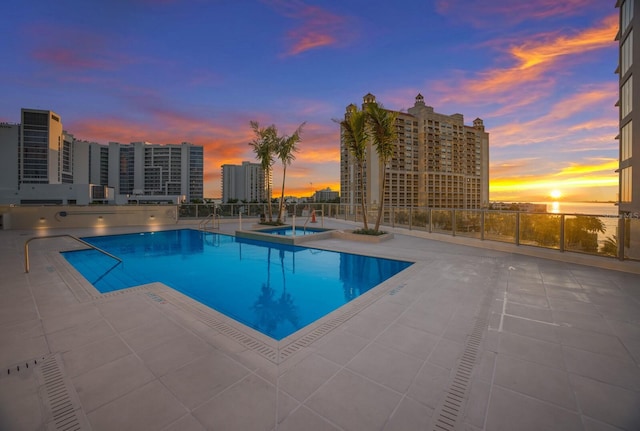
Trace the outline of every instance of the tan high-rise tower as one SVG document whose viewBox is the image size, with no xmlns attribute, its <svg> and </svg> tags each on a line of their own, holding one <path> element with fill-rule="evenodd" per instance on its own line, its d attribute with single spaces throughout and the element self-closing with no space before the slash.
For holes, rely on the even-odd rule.
<svg viewBox="0 0 640 431">
<path fill-rule="evenodd" d="M 465 124 L 462 114 L 445 115 L 434 112 L 433 107 L 425 105 L 423 95 L 417 94 L 413 107 L 406 112 L 397 112 L 397 142 L 393 157 L 387 167 L 387 180 L 384 195 L 384 206 L 474 209 L 487 207 L 489 203 L 489 134 L 485 131 L 483 121 L 477 118 L 470 127 Z M 355 205 L 360 203 L 359 184 L 354 159 L 341 141 L 341 203 Z M 377 204 L 382 177 L 375 148 L 368 144 L 366 156 L 365 179 L 367 204 Z M 363 109 L 370 103 L 377 103 L 374 95 L 370 93 L 363 97 Z M 348 105 L 347 114 L 355 105 Z"/>
</svg>

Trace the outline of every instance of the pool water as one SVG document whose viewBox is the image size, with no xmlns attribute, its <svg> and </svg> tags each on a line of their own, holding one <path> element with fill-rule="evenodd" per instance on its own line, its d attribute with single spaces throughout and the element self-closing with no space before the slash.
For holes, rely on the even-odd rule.
<svg viewBox="0 0 640 431">
<path fill-rule="evenodd" d="M 93 249 L 63 252 L 63 256 L 100 292 L 104 293 L 153 282 L 160 282 L 224 314 L 277 340 L 282 339 L 317 320 L 410 266 L 412 262 L 387 259 L 239 238 L 232 236 L 189 229 L 82 238 L 88 242 L 122 259 L 122 264 Z"/>
<path fill-rule="evenodd" d="M 299 236 L 304 235 L 315 234 L 328 231 L 329 229 L 310 227 L 296 227 L 295 229 L 291 226 L 286 226 L 282 227 L 273 228 L 265 229 L 261 229 L 257 232 L 270 234 L 284 236 Z"/>
</svg>

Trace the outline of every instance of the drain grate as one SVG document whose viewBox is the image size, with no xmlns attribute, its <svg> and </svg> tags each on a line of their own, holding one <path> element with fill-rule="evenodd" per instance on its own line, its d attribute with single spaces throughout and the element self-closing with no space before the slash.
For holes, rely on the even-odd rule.
<svg viewBox="0 0 640 431">
<path fill-rule="evenodd" d="M 77 431 L 89 428 L 86 419 L 80 408 L 76 393 L 66 378 L 60 365 L 60 356 L 56 354 L 44 358 L 39 364 L 37 376 L 40 381 L 42 398 L 45 405 L 45 409 L 51 417 L 47 417 L 47 429 L 52 429 L 58 431 Z"/>
<path fill-rule="evenodd" d="M 479 308 L 473 329 L 466 341 L 463 353 L 456 365 L 451 383 L 445 392 L 444 399 L 439 408 L 434 415 L 433 431 L 456 431 L 459 418 L 464 411 L 465 401 L 468 394 L 472 372 L 476 362 L 481 344 L 483 335 L 488 325 L 487 317 L 493 296 L 493 291 L 492 287 L 498 275 L 497 267 L 495 265 L 488 282 L 488 289 Z"/>
</svg>

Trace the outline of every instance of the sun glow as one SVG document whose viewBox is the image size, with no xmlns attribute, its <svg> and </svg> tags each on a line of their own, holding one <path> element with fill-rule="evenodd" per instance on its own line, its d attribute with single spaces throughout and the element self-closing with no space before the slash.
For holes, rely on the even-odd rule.
<svg viewBox="0 0 640 431">
<path fill-rule="evenodd" d="M 552 190 L 549 195 L 549 196 L 555 200 L 559 199 L 562 195 L 561 191 L 556 189 Z"/>
</svg>

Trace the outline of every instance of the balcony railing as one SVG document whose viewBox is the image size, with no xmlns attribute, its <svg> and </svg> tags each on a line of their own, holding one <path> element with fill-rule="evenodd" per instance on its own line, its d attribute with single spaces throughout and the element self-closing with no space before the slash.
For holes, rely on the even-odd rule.
<svg viewBox="0 0 640 431">
<path fill-rule="evenodd" d="M 640 218 L 622 219 L 615 215 L 537 213 L 516 211 L 419 208 L 420 207 L 384 208 L 381 226 L 472 238 L 485 241 L 496 241 L 518 245 L 553 249 L 563 252 L 574 252 L 622 259 L 640 260 Z M 219 218 L 256 217 L 268 214 L 268 204 L 236 204 L 186 204 L 180 205 L 179 218 L 203 218 L 216 211 Z M 321 211 L 325 217 L 361 223 L 363 219 L 360 205 L 350 205 L 327 203 L 301 203 L 285 205 L 286 216 L 307 216 L 312 208 Z M 372 228 L 377 216 L 377 208 L 372 206 L 367 209 L 367 219 Z M 278 204 L 273 203 L 271 208 L 273 219 L 277 218 Z"/>
</svg>

